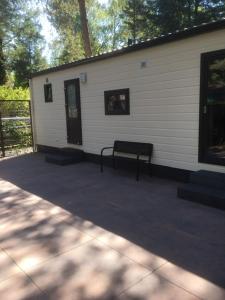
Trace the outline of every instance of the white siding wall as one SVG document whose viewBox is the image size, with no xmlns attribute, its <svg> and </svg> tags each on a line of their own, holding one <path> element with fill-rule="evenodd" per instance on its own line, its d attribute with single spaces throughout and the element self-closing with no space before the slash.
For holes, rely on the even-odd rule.
<svg viewBox="0 0 225 300">
<path fill-rule="evenodd" d="M 87 84 L 81 84 L 81 98 L 83 141 L 82 149 L 87 152 L 99 154 L 101 148 L 112 144 L 115 139 L 148 142 L 154 143 L 153 163 L 178 168 L 190 170 L 197 170 L 201 168 L 225 172 L 225 167 L 202 164 L 198 164 L 198 142 L 199 108 L 200 70 L 200 54 L 206 52 L 225 48 L 225 30 L 218 31 L 147 49 L 117 57 L 37 77 L 33 79 L 33 94 L 36 128 L 36 139 L 37 144 L 59 147 L 67 146 L 64 91 L 64 81 L 78 77 L 81 72 L 87 72 Z M 130 116 L 104 116 L 104 90 L 130 88 Z M 47 77 L 53 88 L 53 103 L 45 103 L 43 86 Z M 147 67 L 140 69 L 140 63 L 143 59 L 147 61 Z"/>
</svg>

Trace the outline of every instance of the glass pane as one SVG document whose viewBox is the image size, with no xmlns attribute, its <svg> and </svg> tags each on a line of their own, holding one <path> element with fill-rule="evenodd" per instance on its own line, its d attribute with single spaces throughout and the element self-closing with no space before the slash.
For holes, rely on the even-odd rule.
<svg viewBox="0 0 225 300">
<path fill-rule="evenodd" d="M 217 157 L 218 158 L 224 158 L 225 160 L 225 105 L 212 105 L 208 107 L 208 114 L 209 138 L 208 142 L 209 150 L 209 154 Z"/>
<path fill-rule="evenodd" d="M 45 100 L 45 102 L 52 102 L 52 86 L 51 84 L 47 84 L 45 85 L 44 86 Z"/>
<path fill-rule="evenodd" d="M 77 118 L 78 114 L 77 107 L 76 95 L 75 86 L 72 82 L 71 84 L 67 85 L 67 90 L 68 112 L 68 117 L 71 118 Z"/>
<path fill-rule="evenodd" d="M 208 69 L 208 92 L 207 103 L 210 104 L 224 104 L 225 102 L 225 57 L 223 58 L 214 59 L 209 62 Z"/>
<path fill-rule="evenodd" d="M 105 91 L 104 96 L 105 94 L 105 111 L 107 115 L 124 115 L 129 114 L 129 89 L 120 89 L 122 90 Z"/>
</svg>

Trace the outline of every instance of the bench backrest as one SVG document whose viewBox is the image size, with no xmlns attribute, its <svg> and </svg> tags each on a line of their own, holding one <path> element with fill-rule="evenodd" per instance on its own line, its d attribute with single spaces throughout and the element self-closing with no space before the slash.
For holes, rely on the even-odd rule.
<svg viewBox="0 0 225 300">
<path fill-rule="evenodd" d="M 151 157 L 153 149 L 153 144 L 149 143 L 130 142 L 128 141 L 120 141 L 116 140 L 114 143 L 114 151 L 123 153 L 141 155 Z"/>
</svg>

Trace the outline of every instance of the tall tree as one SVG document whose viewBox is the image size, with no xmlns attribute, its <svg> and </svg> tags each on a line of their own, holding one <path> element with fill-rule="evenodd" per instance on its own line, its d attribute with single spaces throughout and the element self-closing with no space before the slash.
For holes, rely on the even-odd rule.
<svg viewBox="0 0 225 300">
<path fill-rule="evenodd" d="M 145 20 L 145 1 L 141 0 L 127 0 L 126 6 L 124 8 L 122 18 L 123 16 L 124 22 L 127 26 L 130 33 L 130 37 L 132 41 L 134 44 L 137 40 L 142 38 L 145 25 L 144 26 Z"/>
<path fill-rule="evenodd" d="M 6 83 L 7 78 L 6 74 L 5 59 L 3 52 L 3 39 L 0 35 L 0 85 L 2 85 Z"/>
<path fill-rule="evenodd" d="M 62 63 L 76 60 L 90 55 L 90 46 L 93 54 L 114 49 L 127 43 L 128 38 L 133 43 L 137 41 L 144 40 L 151 37 L 171 32 L 195 25 L 221 18 L 224 14 L 225 10 L 225 0 L 109 0 L 107 5 L 102 5 L 96 0 L 82 0 L 86 5 L 86 14 L 84 13 L 82 23 L 80 6 L 81 0 L 69 0 L 65 1 L 59 0 L 42 0 L 47 2 L 47 10 L 49 18 L 59 34 L 59 38 L 54 45 L 54 55 L 56 63 Z M 89 36 L 89 42 L 85 41 L 84 36 Z M 82 34 L 85 32 L 84 27 L 86 28 L 86 35 Z"/>
<path fill-rule="evenodd" d="M 154 27 L 158 29 L 160 33 L 164 33 L 173 32 L 176 30 L 180 30 L 186 27 L 189 27 L 214 20 L 219 19 L 225 15 L 225 2 L 220 0 L 146 0 L 146 4 L 147 10 L 146 17 L 147 19 L 151 18 L 154 24 Z"/>
<path fill-rule="evenodd" d="M 82 41 L 80 18 L 78 2 L 75 0 L 69 0 L 65 1 L 57 0 L 46 0 L 46 10 L 49 20 L 55 28 L 57 32 L 59 37 L 54 43 L 53 64 L 60 64 L 70 62 L 81 58 L 85 56 L 84 49 Z"/>
<path fill-rule="evenodd" d="M 41 28 L 38 19 L 39 11 L 33 11 L 29 10 L 29 12 L 25 11 L 26 12 L 21 13 L 20 17 L 15 24 L 13 34 L 14 32 L 14 38 L 11 44 L 11 51 L 9 52 L 11 69 L 13 71 L 15 78 L 15 86 L 20 86 L 24 87 L 28 86 L 28 79 L 30 78 L 30 74 L 46 67 L 46 62 L 42 55 L 43 38 L 40 33 Z"/>
<path fill-rule="evenodd" d="M 185 15 L 185 4 L 186 0 L 147 0 L 146 5 L 147 9 L 146 18 L 151 18 L 155 28 L 157 28 L 159 33 L 164 34 L 169 32 L 173 32 L 182 28 L 184 24 L 183 23 Z"/>
<path fill-rule="evenodd" d="M 80 16 L 82 32 L 83 43 L 84 47 L 85 55 L 86 57 L 90 57 L 92 54 L 90 40 L 89 32 L 88 27 L 88 23 L 86 9 L 86 5 L 85 0 L 78 0 L 79 6 Z"/>
<path fill-rule="evenodd" d="M 0 3 L 0 85 L 5 83 L 7 78 L 6 75 L 6 59 L 4 53 L 4 49 L 5 45 L 8 41 L 11 24 L 13 23 L 13 19 L 16 14 L 17 6 L 18 6 L 20 1 L 8 0 L 1 0 Z"/>
<path fill-rule="evenodd" d="M 109 5 L 108 10 L 108 17 L 110 21 L 109 24 L 109 28 L 111 32 L 110 37 L 111 35 L 111 49 L 115 49 L 122 44 L 124 44 L 125 40 L 129 37 L 128 36 L 126 32 L 126 26 L 122 21 L 121 17 L 123 13 L 123 9 L 125 8 L 126 0 L 112 0 Z"/>
<path fill-rule="evenodd" d="M 96 54 L 107 51 L 110 51 L 119 47 L 126 44 L 128 37 L 127 27 L 124 23 L 121 17 L 126 0 L 110 0 L 107 5 L 101 5 L 98 3 L 89 7 L 88 13 L 90 32 L 93 53 Z"/>
</svg>

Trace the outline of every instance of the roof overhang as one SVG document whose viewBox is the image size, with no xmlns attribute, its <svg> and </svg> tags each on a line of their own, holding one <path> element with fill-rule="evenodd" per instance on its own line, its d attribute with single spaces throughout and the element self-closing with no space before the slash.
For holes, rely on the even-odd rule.
<svg viewBox="0 0 225 300">
<path fill-rule="evenodd" d="M 69 63 L 50 68 L 36 72 L 31 75 L 31 79 L 32 78 L 46 74 L 63 70 L 99 61 L 119 56 L 133 52 L 161 45 L 171 42 L 180 40 L 202 34 L 214 31 L 221 29 L 225 29 L 225 19 L 221 19 L 223 20 L 215 21 L 210 23 L 204 24 L 190 28 L 185 29 L 181 31 L 177 31 L 173 33 L 169 33 L 146 41 L 129 46 L 110 52 L 105 53 L 76 61 Z"/>
</svg>

